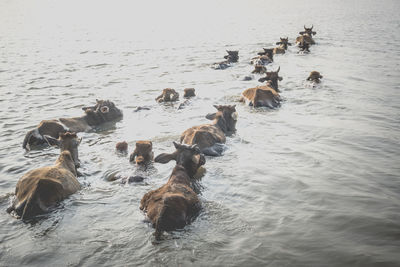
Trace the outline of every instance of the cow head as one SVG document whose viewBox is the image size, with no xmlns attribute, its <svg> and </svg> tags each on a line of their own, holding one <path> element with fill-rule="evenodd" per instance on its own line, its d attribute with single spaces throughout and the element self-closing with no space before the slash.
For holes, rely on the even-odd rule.
<svg viewBox="0 0 400 267">
<path fill-rule="evenodd" d="M 317 32 L 313 31 L 313 24 L 311 28 L 307 28 L 304 24 L 304 31 L 299 32 L 299 34 L 303 35 L 305 34 L 310 36 L 315 35 L 317 34 L 315 33 Z"/>
<path fill-rule="evenodd" d="M 156 101 L 161 102 L 170 102 L 175 101 L 179 99 L 179 93 L 174 90 L 175 89 L 169 88 L 165 88 L 167 89 L 163 89 L 163 91 L 161 95 L 156 98 Z"/>
<path fill-rule="evenodd" d="M 210 120 L 215 120 L 215 122 L 225 134 L 232 133 L 236 132 L 236 125 L 238 117 L 238 113 L 236 111 L 236 105 L 215 105 L 213 106 L 217 109 L 217 113 L 210 113 L 206 115 L 206 118 Z"/>
<path fill-rule="evenodd" d="M 237 62 L 239 57 L 238 55 L 239 51 L 231 51 L 227 50 L 226 52 L 229 54 L 223 57 L 229 61 L 227 62 Z"/>
<path fill-rule="evenodd" d="M 60 135 L 58 139 L 52 137 L 47 135 L 44 136 L 44 138 L 48 143 L 50 145 L 57 146 L 60 148 L 61 152 L 65 151 L 69 151 L 71 155 L 74 162 L 76 168 L 80 167 L 80 162 L 79 158 L 78 147 L 83 139 L 77 137 L 76 133 L 67 132 L 65 133 L 60 133 Z"/>
<path fill-rule="evenodd" d="M 136 143 L 136 147 L 134 151 L 130 156 L 130 160 L 131 162 L 135 161 L 137 165 L 145 165 L 149 163 L 153 160 L 153 156 L 154 154 L 152 150 L 152 142 L 150 141 L 137 141 Z"/>
<path fill-rule="evenodd" d="M 288 42 L 288 37 L 284 38 L 281 38 L 280 36 L 280 42 L 275 43 L 278 45 L 279 45 L 286 50 L 288 48 L 288 44 L 290 47 L 292 44 Z"/>
<path fill-rule="evenodd" d="M 89 125 L 98 125 L 102 123 L 112 121 L 121 118 L 123 115 L 121 110 L 116 107 L 114 103 L 108 100 L 96 100 L 97 104 L 94 106 L 81 108 L 85 111 L 86 115 L 86 118 Z"/>
<path fill-rule="evenodd" d="M 267 71 L 265 66 L 261 64 L 256 64 L 254 70 L 253 69 L 252 73 L 257 73 L 262 74 L 266 72 Z"/>
<path fill-rule="evenodd" d="M 163 153 L 157 156 L 154 161 L 156 162 L 165 164 L 172 160 L 175 160 L 177 165 L 180 165 L 184 167 L 190 177 L 193 177 L 196 173 L 199 167 L 205 164 L 206 161 L 204 156 L 197 145 L 191 145 L 179 144 L 173 141 L 176 151 L 170 154 L 168 153 Z"/>
<path fill-rule="evenodd" d="M 278 81 L 281 81 L 283 78 L 279 76 L 280 67 L 276 70 L 278 71 L 272 71 L 268 72 L 267 70 L 266 75 L 266 76 L 259 79 L 258 81 L 261 82 L 269 81 L 270 85 L 273 89 L 278 90 Z"/>
<path fill-rule="evenodd" d="M 194 97 L 195 95 L 195 89 L 193 88 L 185 88 L 184 91 L 184 96 L 185 98 Z"/>
<path fill-rule="evenodd" d="M 317 71 L 312 71 L 307 79 L 308 81 L 317 82 L 315 83 L 320 83 L 320 79 L 324 77 Z"/>
</svg>

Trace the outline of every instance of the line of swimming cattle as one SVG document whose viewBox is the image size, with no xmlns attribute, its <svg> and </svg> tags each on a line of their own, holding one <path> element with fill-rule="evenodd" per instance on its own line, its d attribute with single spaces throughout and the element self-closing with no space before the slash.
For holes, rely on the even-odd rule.
<svg viewBox="0 0 400 267">
<path fill-rule="evenodd" d="M 221 156 L 226 137 L 236 132 L 237 115 L 235 105 L 214 105 L 217 111 L 205 117 L 213 122 L 192 127 L 183 132 L 180 138 L 180 143 L 173 142 L 175 149 L 174 153 L 162 153 L 154 158 L 152 141 L 138 141 L 134 150 L 130 157 L 130 161 L 140 165 L 147 165 L 153 162 L 164 164 L 174 160 L 176 164 L 166 184 L 145 194 L 140 202 L 140 209 L 146 213 L 156 230 L 155 235 L 157 239 L 166 231 L 182 228 L 192 220 L 199 212 L 201 208 L 200 201 L 193 187 L 196 172 L 206 161 L 205 156 Z M 53 166 L 38 168 L 30 171 L 21 177 L 16 186 L 15 197 L 7 212 L 12 213 L 15 217 L 27 220 L 35 216 L 49 211 L 58 203 L 82 187 L 77 179 L 80 163 L 78 149 L 82 139 L 75 133 L 91 131 L 103 123 L 121 119 L 123 115 L 121 110 L 117 108 L 113 102 L 106 100 L 96 100 L 96 105 L 82 108 L 85 114 L 80 117 L 44 120 L 35 128 L 27 133 L 23 141 L 23 148 L 28 150 L 45 145 L 59 146 L 61 152 Z M 244 90 L 242 94 L 241 101 L 255 107 L 263 106 L 273 108 L 278 107 L 281 101 L 277 82 L 283 79 L 278 75 L 280 68 L 276 71 L 267 71 L 266 66 L 273 61 L 274 54 L 284 54 L 290 44 L 287 38 L 281 38 L 277 43 L 278 47 L 265 49 L 250 61 L 254 66 L 253 74 L 266 74 L 258 80 L 267 84 Z M 312 27 L 307 29 L 304 25 L 304 29 L 296 40 L 301 52 L 309 52 L 310 45 L 315 44 L 312 36 L 316 34 Z M 224 69 L 233 65 L 239 58 L 239 51 L 227 51 L 226 60 L 212 65 L 216 69 Z M 179 100 L 179 94 L 173 89 L 167 88 L 156 98 L 156 102 L 170 102 Z M 184 92 L 185 101 L 178 108 L 182 108 L 188 100 L 196 94 L 194 88 L 187 88 Z M 319 83 L 322 77 L 319 72 L 313 71 L 307 79 L 314 83 Z M 125 142 L 118 142 L 115 148 L 120 151 L 127 151 L 129 145 Z M 147 108 L 138 108 L 137 111 Z"/>
</svg>

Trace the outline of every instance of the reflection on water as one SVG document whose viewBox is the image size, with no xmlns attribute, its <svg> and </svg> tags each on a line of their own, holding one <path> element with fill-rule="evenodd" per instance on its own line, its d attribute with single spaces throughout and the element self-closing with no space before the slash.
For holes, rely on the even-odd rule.
<svg viewBox="0 0 400 267">
<path fill-rule="evenodd" d="M 398 251 L 400 244 L 399 163 L 399 48 L 398 1 L 377 1 L 247 1 L 240 3 L 229 1 L 210 1 L 194 3 L 185 1 L 152 2 L 134 1 L 0 1 L 0 126 L 0 211 L 0 258 L 2 265 L 42 265 L 65 266 L 105 264 L 119 266 L 131 263 L 149 265 L 295 265 L 317 266 L 326 265 L 399 265 Z M 141 196 L 166 182 L 173 166 L 157 164 L 147 171 L 139 170 L 124 156 L 114 152 L 116 142 L 126 140 L 132 152 L 136 140 L 152 140 L 155 154 L 172 151 L 172 144 L 187 127 L 208 122 L 203 116 L 213 111 L 212 104 L 235 103 L 244 89 L 258 85 L 257 80 L 242 81 L 252 70 L 249 60 L 263 47 L 270 47 L 282 37 L 288 36 L 291 43 L 304 26 L 314 25 L 316 45 L 310 48 L 311 54 L 297 54 L 298 48 L 291 46 L 286 54 L 275 56 L 275 62 L 267 69 L 277 69 L 280 65 L 282 106 L 276 110 L 253 109 L 236 102 L 239 115 L 236 134 L 227 139 L 227 149 L 223 157 L 207 159 L 206 171 L 200 182 L 203 209 L 197 219 L 183 230 L 167 234 L 163 243 L 154 243 L 153 230 L 139 207 Z M 96 98 L 113 100 L 124 112 L 123 120 L 94 132 L 82 133 L 83 141 L 80 148 L 82 190 L 63 202 L 61 206 L 34 224 L 25 224 L 6 213 L 17 181 L 28 170 L 53 163 L 59 152 L 53 148 L 24 152 L 21 146 L 25 133 L 44 119 L 81 115 L 81 108 L 94 102 Z M 157 104 L 154 99 L 166 87 L 174 88 L 182 95 L 184 88 L 194 87 L 197 95 L 185 109 L 177 110 L 179 104 Z M 212 70 L 209 64 L 223 60 L 227 49 L 239 49 L 239 63 L 223 71 Z M 141 183 L 122 184 L 118 181 L 110 182 L 107 177 L 115 173 L 128 176 L 139 175 L 147 178 Z M 311 70 L 319 70 L 324 77 L 320 85 L 313 87 L 305 81 Z M 140 105 L 151 109 L 134 112 Z"/>
</svg>

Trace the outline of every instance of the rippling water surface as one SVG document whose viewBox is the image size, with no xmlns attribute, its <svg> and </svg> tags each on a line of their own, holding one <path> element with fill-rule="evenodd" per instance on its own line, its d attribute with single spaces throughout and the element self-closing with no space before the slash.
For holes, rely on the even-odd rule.
<svg viewBox="0 0 400 267">
<path fill-rule="evenodd" d="M 381 1 L 195 1 L 52 1 L 0 0 L 0 265 L 9 266 L 143 265 L 262 266 L 344 266 L 400 265 L 400 146 L 400 52 L 400 1 Z M 212 104 L 236 103 L 239 116 L 236 135 L 227 139 L 225 156 L 207 159 L 201 197 L 203 209 L 198 218 L 183 230 L 167 234 L 161 243 L 155 243 L 153 230 L 139 209 L 140 198 L 148 191 L 165 183 L 174 164 L 155 164 L 150 170 L 144 171 L 129 163 L 128 157 L 116 154 L 113 147 L 117 141 L 126 140 L 132 153 L 135 140 L 152 139 L 156 154 L 172 151 L 172 143 L 189 127 L 207 122 L 203 115 L 213 111 Z M 26 224 L 6 213 L 18 180 L 28 170 L 53 163 L 60 152 L 54 148 L 25 152 L 21 146 L 25 133 L 44 119 L 82 115 L 81 107 L 94 103 L 96 98 L 113 100 L 124 112 L 123 120 L 93 132 L 80 134 L 83 138 L 80 153 L 83 189 L 63 202 L 59 208 L 34 224 Z M 255 81 L 241 81 L 252 69 L 248 62 L 262 47 L 270 47 L 281 37 L 288 36 L 292 43 L 304 24 L 314 24 L 316 44 L 307 55 L 297 54 L 298 48 L 292 46 L 286 54 L 276 56 L 270 70 L 281 66 L 283 106 L 275 110 L 253 109 L 237 102 L 242 90 L 259 84 Z M 195 87 L 197 95 L 185 109 L 177 110 L 177 105 L 158 105 L 153 99 L 166 87 L 174 88 L 182 94 L 184 87 Z M 226 49 L 240 49 L 240 62 L 222 72 L 211 69 L 210 64 L 222 59 Z M 139 174 L 148 177 L 143 183 L 126 185 L 106 180 L 115 171 L 125 176 Z M 311 70 L 319 70 L 324 76 L 323 83 L 314 88 L 304 81 Z M 152 109 L 134 112 L 137 106 L 148 106 Z"/>
</svg>

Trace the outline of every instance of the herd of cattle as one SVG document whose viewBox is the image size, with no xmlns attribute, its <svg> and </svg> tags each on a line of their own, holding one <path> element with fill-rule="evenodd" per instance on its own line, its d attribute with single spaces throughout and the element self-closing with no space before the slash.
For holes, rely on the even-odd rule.
<svg viewBox="0 0 400 267">
<path fill-rule="evenodd" d="M 180 138 L 180 143 L 173 142 L 175 149 L 174 153 L 162 153 L 154 158 L 152 141 L 138 141 L 134 150 L 129 159 L 139 165 L 147 165 L 153 162 L 162 163 L 167 163 L 174 159 L 176 164 L 166 184 L 145 194 L 140 202 L 140 209 L 146 213 L 156 230 L 155 234 L 158 239 L 163 232 L 181 228 L 187 224 L 194 218 L 201 208 L 199 198 L 193 187 L 195 176 L 200 166 L 206 164 L 205 156 L 221 156 L 226 137 L 234 133 L 238 116 L 235 105 L 214 105 L 217 111 L 205 117 L 213 122 L 192 127 L 183 132 Z M 26 134 L 23 143 L 23 148 L 29 150 L 35 147 L 46 145 L 59 146 L 61 153 L 53 166 L 38 168 L 30 171 L 21 177 L 16 186 L 15 197 L 7 212 L 19 218 L 26 220 L 43 213 L 47 212 L 59 202 L 79 190 L 81 186 L 77 178 L 79 173 L 77 170 L 80 166 L 78 147 L 81 142 L 76 133 L 90 131 L 104 123 L 121 119 L 123 115 L 121 110 L 117 108 L 113 102 L 106 100 L 96 100 L 96 105 L 82 108 L 85 114 L 80 117 L 43 120 L 37 127 Z M 278 83 L 283 78 L 278 75 L 280 68 L 276 71 L 267 71 L 266 65 L 273 62 L 273 54 L 284 54 L 290 44 L 287 38 L 281 38 L 277 43 L 278 47 L 265 49 L 250 61 L 254 66 L 254 73 L 266 75 L 258 80 L 267 84 L 244 90 L 241 101 L 255 107 L 263 106 L 273 108 L 280 105 L 280 99 Z M 312 37 L 315 33 L 312 28 L 305 28 L 295 40 L 302 52 L 309 51 L 309 46 L 315 43 Z M 239 51 L 227 51 L 226 60 L 212 66 L 217 69 L 223 69 L 228 67 L 239 60 Z M 173 89 L 167 88 L 156 98 L 156 102 L 170 102 L 179 100 L 179 94 Z M 307 79 L 314 83 L 319 83 L 322 77 L 319 72 L 313 71 Z M 195 90 L 187 87 L 183 95 L 187 100 L 195 95 Z M 128 151 L 128 144 L 124 142 L 118 142 L 115 148 L 120 151 Z"/>
</svg>

